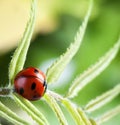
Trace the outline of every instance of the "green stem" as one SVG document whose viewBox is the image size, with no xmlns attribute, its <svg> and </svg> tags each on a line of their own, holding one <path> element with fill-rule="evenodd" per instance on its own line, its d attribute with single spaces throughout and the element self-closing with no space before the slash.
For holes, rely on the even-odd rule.
<svg viewBox="0 0 120 125">
<path fill-rule="evenodd" d="M 95 120 L 91 119 L 90 120 L 91 124 L 94 125 L 99 125 Z M 89 125 L 88 123 L 87 125 Z"/>
<path fill-rule="evenodd" d="M 68 125 L 67 121 L 61 109 L 57 103 L 53 96 L 52 96 L 48 93 L 46 93 L 44 97 L 45 100 L 52 109 L 56 115 L 58 119 L 59 120 L 61 125 Z"/>
<path fill-rule="evenodd" d="M 27 122 L 18 116 L 7 107 L 0 102 L 0 116 L 4 118 L 5 118 L 12 123 L 19 125 L 29 125 L 31 124 Z"/>
<path fill-rule="evenodd" d="M 34 113 L 32 110 L 32 108 L 25 106 L 27 105 L 22 102 L 25 102 L 26 99 L 25 99 L 20 96 L 16 94 L 17 95 L 13 94 L 14 100 L 18 105 L 30 115 L 33 119 L 34 120 L 40 125 L 44 125 L 44 121 L 40 118 L 42 117 L 40 117 L 35 114 Z"/>
<path fill-rule="evenodd" d="M 16 96 L 15 99 L 17 97 L 25 106 L 31 110 L 31 112 L 33 112 L 35 116 L 36 114 L 37 118 L 38 116 L 40 120 L 41 119 L 42 122 L 43 120 L 45 125 L 49 125 L 48 121 L 47 120 L 43 114 L 29 101 L 25 99 L 24 99 L 21 97 L 17 95 L 14 96 Z"/>
<path fill-rule="evenodd" d="M 76 106 L 71 103 L 68 99 L 66 99 L 62 100 L 62 102 L 63 104 L 70 113 L 73 118 L 73 119 L 76 123 L 76 125 L 85 125 L 85 124 L 81 117 L 76 109 Z"/>
<path fill-rule="evenodd" d="M 107 121 L 115 116 L 120 113 L 120 105 L 111 110 L 102 115 L 101 117 L 97 118 L 96 122 L 99 124 L 101 124 L 106 121 Z"/>
<path fill-rule="evenodd" d="M 23 36 L 17 48 L 14 53 L 11 61 L 9 67 L 9 85 L 10 87 L 12 83 L 13 85 L 14 78 L 17 73 L 22 69 L 23 69 L 24 64 L 26 59 L 27 52 L 30 44 L 30 42 L 32 35 L 35 23 L 36 9 L 36 0 L 31 0 L 31 6 L 30 17 L 25 29 Z"/>
<path fill-rule="evenodd" d="M 80 109 L 74 104 L 67 99 L 62 97 L 62 96 L 56 93 L 49 90 L 48 89 L 47 93 L 56 100 L 61 102 L 66 108 L 70 113 L 77 125 L 81 124 L 82 125 L 86 125 L 86 123 L 89 123 L 89 125 L 90 125 L 90 121 L 89 121 L 82 110 Z"/>
<path fill-rule="evenodd" d="M 118 95 L 120 92 L 120 84 L 119 84 L 112 89 L 104 93 L 100 96 L 99 96 L 91 101 L 86 105 L 85 110 L 90 113 L 100 108 L 111 101 L 117 96 L 118 96 Z"/>
<path fill-rule="evenodd" d="M 13 92 L 13 89 L 11 88 L 5 87 L 1 87 L 0 90 L 0 97 L 10 97 L 12 92 Z"/>
<path fill-rule="evenodd" d="M 79 114 L 83 121 L 84 121 L 85 125 L 92 125 L 90 120 L 88 118 L 85 113 L 81 108 L 77 108 L 77 110 Z"/>
</svg>

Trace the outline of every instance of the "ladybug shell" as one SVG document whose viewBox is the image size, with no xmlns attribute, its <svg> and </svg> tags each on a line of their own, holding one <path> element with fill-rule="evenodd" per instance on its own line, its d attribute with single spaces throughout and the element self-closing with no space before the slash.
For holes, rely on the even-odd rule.
<svg viewBox="0 0 120 125">
<path fill-rule="evenodd" d="M 16 76 L 14 82 L 15 92 L 16 92 L 25 98 L 32 101 L 33 100 L 37 100 L 41 98 L 44 94 L 46 90 L 47 86 L 46 82 L 45 81 L 45 76 L 42 71 L 41 71 L 38 69 L 32 67 L 28 67 L 30 68 L 27 68 L 19 72 Z"/>
<path fill-rule="evenodd" d="M 46 78 L 46 77 L 42 71 L 36 68 L 32 67 L 29 67 L 19 72 L 16 77 L 18 77 L 22 75 L 23 76 L 32 76 L 37 77 L 44 81 Z"/>
</svg>

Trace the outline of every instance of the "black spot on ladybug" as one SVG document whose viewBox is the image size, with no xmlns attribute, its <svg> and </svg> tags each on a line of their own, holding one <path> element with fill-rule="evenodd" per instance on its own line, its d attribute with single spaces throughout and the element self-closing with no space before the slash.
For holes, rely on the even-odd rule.
<svg viewBox="0 0 120 125">
<path fill-rule="evenodd" d="M 36 74 L 40 72 L 36 69 L 34 69 L 34 73 L 36 73 Z"/>
<path fill-rule="evenodd" d="M 19 93 L 22 95 L 24 93 L 24 89 L 22 88 L 20 88 Z"/>
<path fill-rule="evenodd" d="M 31 90 L 34 90 L 36 87 L 36 83 L 34 81 L 31 86 Z"/>
</svg>

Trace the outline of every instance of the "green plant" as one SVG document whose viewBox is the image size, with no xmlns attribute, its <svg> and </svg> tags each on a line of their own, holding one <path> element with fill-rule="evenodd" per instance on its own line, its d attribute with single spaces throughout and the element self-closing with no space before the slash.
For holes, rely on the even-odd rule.
<svg viewBox="0 0 120 125">
<path fill-rule="evenodd" d="M 118 84 L 117 86 L 89 102 L 83 109 L 70 100 L 70 98 L 74 98 L 80 91 L 84 87 L 100 74 L 111 62 L 114 59 L 118 52 L 120 45 L 120 39 L 118 39 L 118 40 L 114 46 L 102 57 L 93 65 L 84 72 L 76 77 L 73 81 L 66 95 L 65 96 L 61 96 L 61 95 L 52 91 L 48 90 L 47 91 L 44 96 L 43 99 L 50 107 L 58 118 L 60 124 L 65 125 L 70 124 L 67 120 L 60 106 L 63 105 L 66 110 L 67 108 L 67 110 L 72 117 L 75 124 L 80 125 L 89 125 L 100 124 L 114 116 L 120 113 L 120 107 L 119 105 L 113 109 L 107 112 L 98 118 L 93 118 L 93 119 L 87 115 L 87 113 L 91 113 L 96 110 L 100 108 L 106 104 L 111 101 L 119 94 L 120 90 L 120 85 Z M 28 49 L 30 44 L 30 40 L 32 36 L 35 21 L 36 5 L 36 0 L 32 0 L 31 10 L 30 14 L 30 18 L 27 25 L 22 39 L 11 60 L 9 68 L 9 83 L 8 87 L 2 88 L 0 90 L 0 94 L 1 98 L 4 97 L 4 98 L 9 97 L 16 103 L 25 111 L 31 116 L 33 120 L 37 123 L 41 125 L 48 125 L 50 124 L 45 115 L 38 110 L 31 102 L 25 99 L 17 94 L 13 92 L 13 81 L 15 76 L 23 67 L 25 62 Z M 81 44 L 82 40 L 84 36 L 87 25 L 92 9 L 92 4 L 93 4 L 92 0 L 91 0 L 89 8 L 87 13 L 82 24 L 79 29 L 75 37 L 74 41 L 63 55 L 60 56 L 48 69 L 46 75 L 48 84 L 56 82 L 63 71 L 67 65 L 75 55 L 77 52 Z M 3 117 L 9 121 L 14 124 L 22 125 L 31 124 L 29 121 L 25 120 L 20 117 L 10 109 L 1 102 L 0 103 L 0 116 Z"/>
</svg>

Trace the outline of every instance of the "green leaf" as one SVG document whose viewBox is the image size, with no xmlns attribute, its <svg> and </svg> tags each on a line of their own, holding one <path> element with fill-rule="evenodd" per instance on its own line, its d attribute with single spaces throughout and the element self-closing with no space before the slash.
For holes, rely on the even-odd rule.
<svg viewBox="0 0 120 125">
<path fill-rule="evenodd" d="M 112 47 L 114 48 L 112 48 L 101 58 L 100 59 L 98 62 L 89 68 L 87 69 L 89 70 L 84 71 L 82 75 L 81 73 L 72 83 L 71 87 L 70 87 L 68 92 L 66 96 L 67 97 L 72 98 L 76 96 L 80 90 L 81 90 L 89 83 L 95 78 L 103 71 L 107 68 L 113 59 L 114 59 L 118 52 L 120 45 L 120 38 L 119 38 L 117 43 Z"/>
<path fill-rule="evenodd" d="M 83 121 L 84 121 L 85 125 L 92 125 L 90 120 L 88 118 L 85 113 L 81 108 L 77 108 L 77 110 Z"/>
<path fill-rule="evenodd" d="M 73 103 L 67 99 L 62 97 L 62 96 L 52 91 L 48 90 L 47 92 L 49 96 L 60 102 L 62 103 L 60 104 L 63 104 L 66 108 L 73 118 L 73 119 L 76 123 L 77 125 L 81 124 L 79 125 L 89 125 L 87 124 L 91 125 L 91 123 L 82 109 L 79 108 Z M 54 103 L 53 100 L 52 102 Z"/>
<path fill-rule="evenodd" d="M 97 124 L 102 124 L 102 123 L 107 121 L 119 114 L 120 114 L 120 105 L 111 110 L 106 112 L 106 113 L 96 119 Z"/>
<path fill-rule="evenodd" d="M 32 0 L 31 6 L 30 17 L 30 18 L 26 26 L 26 28 L 23 36 L 20 43 L 19 43 L 18 47 L 15 51 L 9 66 L 9 87 L 13 81 L 14 77 L 16 74 L 17 73 L 23 68 L 26 58 L 27 53 L 30 43 L 30 42 L 32 35 L 35 22 L 36 5 L 36 0 Z"/>
<path fill-rule="evenodd" d="M 87 104 L 85 108 L 86 111 L 88 112 L 92 112 L 96 110 L 97 109 L 98 109 L 104 105 L 111 101 L 117 96 L 120 94 L 120 84 L 117 85 L 117 86 L 110 90 L 100 96 L 99 96 L 95 99 L 94 99 Z"/>
<path fill-rule="evenodd" d="M 92 119 L 90 119 L 91 124 L 94 125 L 98 125 L 96 121 Z"/>
<path fill-rule="evenodd" d="M 49 96 L 51 95 L 46 93 L 44 97 L 45 100 L 49 105 L 52 109 L 56 115 L 61 125 L 68 125 L 68 124 L 63 113 L 61 109 L 54 98 L 51 96 Z"/>
<path fill-rule="evenodd" d="M 84 122 L 82 118 L 78 112 L 75 104 L 71 103 L 69 100 L 64 98 L 62 101 L 62 103 L 66 108 L 71 115 L 76 124 L 77 125 L 87 125 L 85 123 L 87 122 Z"/>
<path fill-rule="evenodd" d="M 34 120 L 40 125 L 44 125 L 45 122 L 46 125 L 50 125 L 49 124 L 43 114 L 39 111 L 38 110 L 33 104 L 32 106 L 32 103 L 27 100 L 26 99 L 22 97 L 17 94 L 13 94 L 14 100 L 20 107 L 30 115 L 33 119 Z"/>
<path fill-rule="evenodd" d="M 72 43 L 65 53 L 58 58 L 48 69 L 46 74 L 47 76 L 47 82 L 50 83 L 56 82 L 59 77 L 65 68 L 66 66 L 71 60 L 77 52 L 80 46 L 84 36 L 88 21 L 89 18 L 91 13 L 92 8 L 92 4 L 94 3 L 91 2 L 87 13 L 82 24 L 77 33 L 75 37 L 74 43 Z"/>
<path fill-rule="evenodd" d="M 24 118 L 21 118 L 18 116 L 12 111 L 7 107 L 0 102 L 0 116 L 6 119 L 10 122 L 17 125 L 30 125 L 30 123 L 24 120 L 22 119 Z"/>
</svg>

